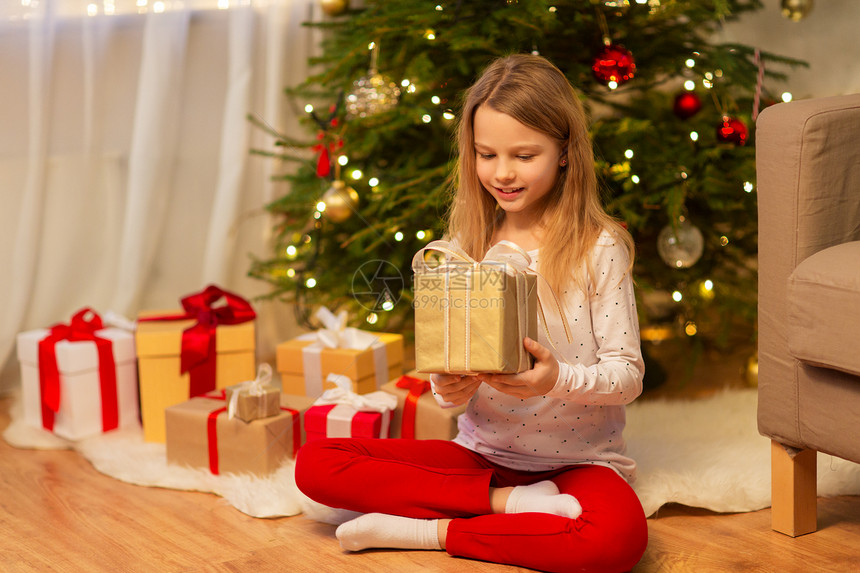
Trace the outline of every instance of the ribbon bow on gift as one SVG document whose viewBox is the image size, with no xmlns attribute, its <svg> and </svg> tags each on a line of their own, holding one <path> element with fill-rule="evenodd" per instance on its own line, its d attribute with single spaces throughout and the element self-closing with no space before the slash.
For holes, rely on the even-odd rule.
<svg viewBox="0 0 860 573">
<path fill-rule="evenodd" d="M 358 394 L 352 391 L 352 382 L 348 376 L 333 374 L 329 374 L 326 380 L 334 383 L 335 387 L 327 390 L 315 401 L 313 405 L 347 405 L 361 412 L 378 412 L 393 411 L 397 405 L 397 397 L 384 391 L 377 391 L 365 394 Z"/>
<path fill-rule="evenodd" d="M 325 348 L 344 348 L 360 350 L 367 349 L 377 341 L 377 337 L 370 333 L 353 327 L 347 327 L 348 313 L 344 310 L 335 315 L 328 308 L 320 307 L 315 313 L 315 317 L 323 324 L 323 328 L 314 332 L 317 339 Z"/>
<path fill-rule="evenodd" d="M 237 295 L 213 285 L 209 285 L 202 291 L 185 297 L 180 300 L 185 313 L 181 314 L 139 318 L 140 321 L 178 320 L 195 319 L 195 323 L 183 331 L 181 342 L 180 373 L 190 372 L 190 384 L 189 397 L 197 396 L 215 388 L 216 326 L 221 325 L 235 325 L 253 320 L 257 316 L 249 302 Z M 222 297 L 227 304 L 214 306 Z"/>
<path fill-rule="evenodd" d="M 503 240 L 492 246 L 485 255 L 482 261 L 477 261 L 470 256 L 461 248 L 446 240 L 438 240 L 430 242 L 413 256 L 412 267 L 414 273 L 443 272 L 454 269 L 462 269 L 464 263 L 476 269 L 483 265 L 491 266 L 495 269 L 500 269 L 508 275 L 514 276 L 527 273 L 534 274 L 546 284 L 546 279 L 538 272 L 529 268 L 532 262 L 530 255 L 523 249 L 511 241 Z M 572 340 L 568 323 L 557 297 L 550 287 L 546 289 L 559 312 L 566 338 L 569 344 Z M 552 347 L 559 352 L 549 332 L 543 306 L 540 295 L 537 296 L 538 310 L 547 339 Z M 433 252 L 445 254 L 445 260 L 436 265 L 431 266 L 428 262 L 426 255 Z"/>
<path fill-rule="evenodd" d="M 272 367 L 267 363 L 261 363 L 258 368 L 258 373 L 256 379 L 243 382 L 233 388 L 227 407 L 228 419 L 232 419 L 237 411 L 239 396 L 243 393 L 250 396 L 257 396 L 259 400 L 266 396 L 266 387 L 271 384 L 272 376 Z"/>
<path fill-rule="evenodd" d="M 116 369 L 112 346 L 112 342 L 108 339 L 98 337 L 95 333 L 103 328 L 102 320 L 96 312 L 89 308 L 83 308 L 73 315 L 69 324 L 59 323 L 51 327 L 50 334 L 40 341 L 38 347 L 40 385 L 43 427 L 49 430 L 53 430 L 55 415 L 60 410 L 60 378 L 55 349 L 57 343 L 65 340 L 73 342 L 84 341 L 93 341 L 96 345 L 98 357 L 102 410 L 103 431 L 107 431 L 118 427 L 118 403 L 116 383 Z"/>
</svg>

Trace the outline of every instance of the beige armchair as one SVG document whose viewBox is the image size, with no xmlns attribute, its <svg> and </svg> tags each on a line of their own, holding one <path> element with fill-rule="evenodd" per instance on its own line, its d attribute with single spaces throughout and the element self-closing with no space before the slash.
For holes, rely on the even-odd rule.
<svg viewBox="0 0 860 573">
<path fill-rule="evenodd" d="M 818 451 L 860 463 L 860 234 L 860 94 L 778 104 L 763 111 L 756 122 L 756 147 L 759 223 L 759 353 L 758 426 L 760 433 L 772 439 L 772 529 L 795 537 L 816 530 L 816 456 Z"/>
</svg>

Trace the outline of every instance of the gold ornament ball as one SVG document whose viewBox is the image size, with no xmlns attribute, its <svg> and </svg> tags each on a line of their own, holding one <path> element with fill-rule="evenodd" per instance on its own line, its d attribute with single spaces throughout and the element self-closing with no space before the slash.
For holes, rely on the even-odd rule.
<svg viewBox="0 0 860 573">
<path fill-rule="evenodd" d="M 349 0 L 320 0 L 320 5 L 324 13 L 329 16 L 338 16 L 344 13 L 349 8 Z"/>
<path fill-rule="evenodd" d="M 324 213 L 325 216 L 332 221 L 338 223 L 345 221 L 351 216 L 358 205 L 359 197 L 357 192 L 340 180 L 335 180 L 332 185 L 324 194 L 322 200 L 326 206 Z"/>
<path fill-rule="evenodd" d="M 748 358 L 744 372 L 744 377 L 745 381 L 750 387 L 758 387 L 758 354 L 755 353 Z"/>
<path fill-rule="evenodd" d="M 797 22 L 805 18 L 813 8 L 814 0 L 781 0 L 781 11 L 783 16 L 793 21 Z"/>
</svg>

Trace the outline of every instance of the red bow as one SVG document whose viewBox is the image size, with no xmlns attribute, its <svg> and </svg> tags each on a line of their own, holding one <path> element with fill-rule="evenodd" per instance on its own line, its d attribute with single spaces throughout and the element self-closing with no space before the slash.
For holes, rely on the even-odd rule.
<svg viewBox="0 0 860 573">
<path fill-rule="evenodd" d="M 403 375 L 396 383 L 396 387 L 409 390 L 405 401 L 401 425 L 401 438 L 408 439 L 415 439 L 416 416 L 418 400 L 422 394 L 430 390 L 431 386 L 429 381 L 424 380 L 409 376 Z"/>
<path fill-rule="evenodd" d="M 216 326 L 221 325 L 235 325 L 253 320 L 257 316 L 249 302 L 237 295 L 224 290 L 211 284 L 200 292 L 184 297 L 181 301 L 185 314 L 141 318 L 140 321 L 176 320 L 195 319 L 196 323 L 184 330 L 182 334 L 180 366 L 180 373 L 190 372 L 189 398 L 199 395 L 215 388 L 216 359 Z M 223 297 L 227 304 L 217 307 L 212 306 Z"/>
<path fill-rule="evenodd" d="M 80 341 L 93 341 L 96 345 L 98 357 L 102 410 L 102 419 L 103 431 L 107 431 L 118 427 L 118 405 L 116 381 L 116 370 L 111 341 L 94 335 L 103 326 L 100 316 L 89 308 L 84 308 L 74 314 L 69 324 L 59 323 L 51 327 L 51 333 L 40 341 L 38 345 L 40 385 L 43 427 L 53 431 L 55 415 L 60 410 L 60 377 L 55 348 L 57 343 L 64 340 L 75 342 Z"/>
</svg>

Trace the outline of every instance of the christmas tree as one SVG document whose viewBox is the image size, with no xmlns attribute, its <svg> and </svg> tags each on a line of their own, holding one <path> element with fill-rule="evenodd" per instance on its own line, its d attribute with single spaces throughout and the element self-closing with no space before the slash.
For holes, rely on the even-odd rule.
<svg viewBox="0 0 860 573">
<path fill-rule="evenodd" d="M 451 190 L 451 174 L 455 156 L 453 137 L 460 96 L 492 58 L 512 53 L 537 52 L 557 65 L 579 91 L 592 120 L 592 135 L 607 209 L 626 224 L 637 244 L 636 276 L 644 338 L 658 334 L 724 343 L 735 334 L 749 341 L 755 332 L 757 242 L 753 123 L 756 110 L 774 100 L 766 88 L 795 62 L 742 45 L 713 43 L 713 33 L 725 22 L 762 7 L 757 0 L 480 0 L 436 2 L 409 0 L 368 0 L 351 11 L 347 2 L 322 2 L 327 18 L 307 24 L 324 29 L 322 55 L 311 62 L 316 73 L 286 92 L 292 103 L 305 109 L 306 134 L 278 134 L 278 149 L 255 152 L 298 162 L 298 168 L 284 176 L 289 192 L 268 207 L 279 219 L 273 257 L 254 261 L 250 273 L 273 284 L 271 295 L 296 305 L 300 322 L 308 326 L 313 308 L 346 309 L 354 325 L 369 329 L 410 330 L 412 255 L 431 240 L 441 238 Z"/>
</svg>

